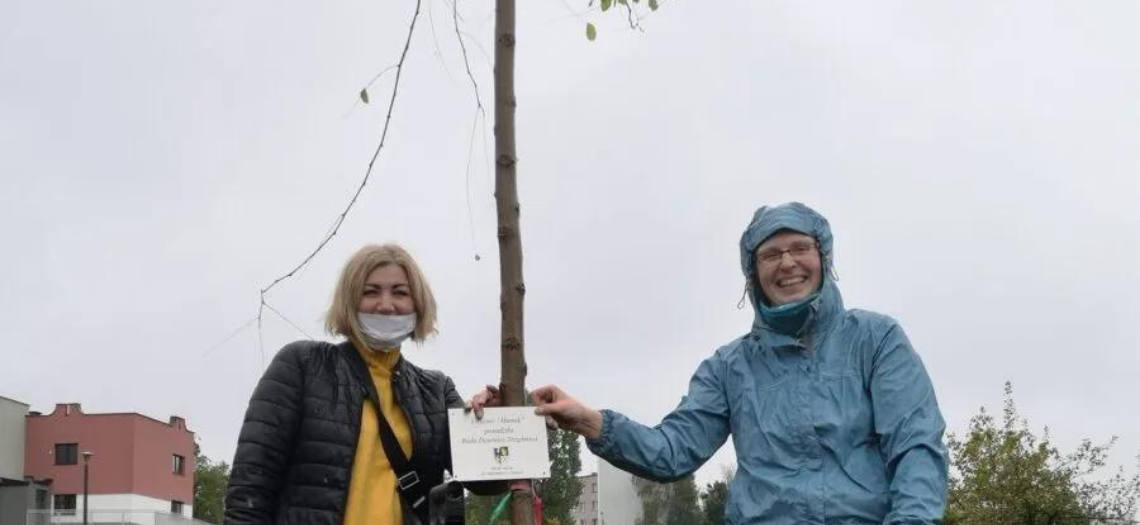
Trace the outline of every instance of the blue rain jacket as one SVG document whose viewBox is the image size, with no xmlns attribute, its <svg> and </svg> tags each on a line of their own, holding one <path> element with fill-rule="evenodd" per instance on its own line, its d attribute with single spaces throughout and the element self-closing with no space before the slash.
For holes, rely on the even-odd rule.
<svg viewBox="0 0 1140 525">
<path fill-rule="evenodd" d="M 660 481 L 674 481 L 697 470 L 731 435 L 739 466 L 730 487 L 725 517 L 726 525 L 880 524 L 936 524 L 942 520 L 947 494 L 948 458 L 942 439 L 945 427 L 928 374 L 896 320 L 870 311 L 846 310 L 832 276 L 832 235 L 824 217 L 799 202 L 758 209 L 740 241 L 742 269 L 750 284 L 750 299 L 757 314 L 750 332 L 724 346 L 700 364 L 680 405 L 653 429 L 606 409 L 600 438 L 587 442 L 592 453 L 637 476 Z M 822 288 L 798 337 L 781 334 L 768 327 L 758 313 L 760 297 L 752 253 L 763 240 L 784 228 L 814 236 L 819 243 L 824 263 Z"/>
</svg>

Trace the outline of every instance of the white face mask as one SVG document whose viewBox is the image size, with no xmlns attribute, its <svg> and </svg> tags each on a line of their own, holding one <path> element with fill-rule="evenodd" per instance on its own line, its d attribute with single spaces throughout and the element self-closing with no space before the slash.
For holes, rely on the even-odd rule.
<svg viewBox="0 0 1140 525">
<path fill-rule="evenodd" d="M 405 315 L 391 315 L 358 313 L 358 320 L 361 327 L 366 344 L 372 349 L 387 352 L 399 347 L 402 342 L 412 335 L 417 323 L 417 316 L 415 312 Z"/>
</svg>

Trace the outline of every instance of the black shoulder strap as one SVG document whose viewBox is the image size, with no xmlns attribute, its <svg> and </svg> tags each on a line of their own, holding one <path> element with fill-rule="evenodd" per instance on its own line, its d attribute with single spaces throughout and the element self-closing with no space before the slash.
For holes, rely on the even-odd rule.
<svg viewBox="0 0 1140 525">
<path fill-rule="evenodd" d="M 351 369 L 366 390 L 376 412 L 379 429 L 379 439 L 386 455 L 397 477 L 397 488 L 412 508 L 418 511 L 425 502 L 429 487 L 422 483 L 418 474 L 414 469 L 401 447 L 389 423 L 381 410 L 380 399 L 374 383 L 363 358 L 351 343 L 345 343 L 340 346 L 348 361 Z"/>
</svg>

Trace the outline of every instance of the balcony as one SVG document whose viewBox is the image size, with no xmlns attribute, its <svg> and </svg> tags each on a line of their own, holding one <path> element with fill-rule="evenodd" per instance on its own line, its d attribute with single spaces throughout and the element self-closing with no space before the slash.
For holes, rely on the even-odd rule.
<svg viewBox="0 0 1140 525">
<path fill-rule="evenodd" d="M 88 514 L 88 525 L 210 525 L 209 523 L 180 515 L 162 511 L 146 510 L 98 510 L 92 509 Z M 82 512 L 71 509 L 61 509 L 57 510 L 28 510 L 25 525 L 82 524 L 83 520 Z"/>
</svg>

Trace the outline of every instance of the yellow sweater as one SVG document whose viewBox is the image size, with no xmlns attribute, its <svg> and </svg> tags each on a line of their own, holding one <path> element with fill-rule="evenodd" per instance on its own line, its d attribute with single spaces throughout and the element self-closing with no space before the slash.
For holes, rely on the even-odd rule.
<svg viewBox="0 0 1140 525">
<path fill-rule="evenodd" d="M 378 421 L 373 403 L 368 399 L 364 400 L 359 440 L 356 450 L 345 513 L 344 525 L 402 525 L 402 511 L 397 491 L 396 476 L 380 443 Z M 404 412 L 395 401 L 390 374 L 401 356 L 398 349 L 386 353 L 368 350 L 362 345 L 356 345 L 365 361 L 380 398 L 381 409 L 406 455 L 411 459 L 412 453 L 411 429 Z"/>
</svg>

